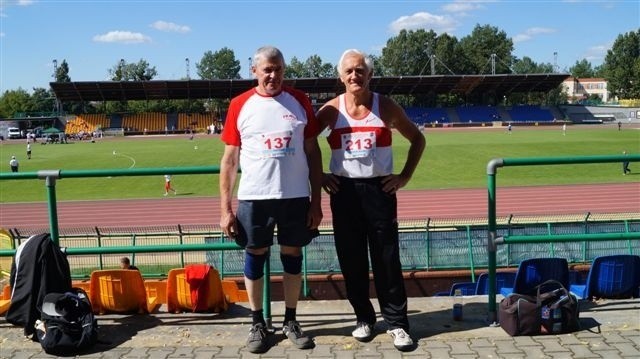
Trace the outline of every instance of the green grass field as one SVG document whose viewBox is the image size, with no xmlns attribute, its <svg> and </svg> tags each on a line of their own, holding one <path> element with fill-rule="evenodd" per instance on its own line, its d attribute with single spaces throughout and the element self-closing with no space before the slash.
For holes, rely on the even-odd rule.
<svg viewBox="0 0 640 359">
<path fill-rule="evenodd" d="M 600 155 L 620 155 L 625 148 L 629 153 L 640 154 L 640 131 L 632 129 L 620 131 L 612 126 L 570 126 L 565 137 L 559 128 L 534 128 L 515 127 L 511 135 L 499 129 L 456 130 L 450 129 L 426 130 L 427 147 L 420 165 L 407 189 L 473 188 L 487 187 L 486 167 L 489 160 L 496 158 L 558 157 Z M 67 144 L 32 145 L 32 159 L 27 161 L 25 141 L 4 141 L 0 146 L 1 172 L 10 172 L 8 163 L 11 155 L 16 155 L 20 162 L 20 172 L 30 172 L 46 169 L 76 170 L 103 169 L 151 168 L 218 165 L 224 146 L 217 136 L 198 135 L 192 142 L 185 136 L 134 138 L 111 138 L 90 142 L 75 142 Z M 560 184 L 638 182 L 640 175 L 622 176 L 620 163 L 518 167 L 499 169 L 498 186 L 514 186 Z M 157 198 L 162 196 L 164 181 L 162 176 L 142 177 L 90 178 L 58 180 L 56 188 L 58 200 L 141 198 Z M 43 180 L 0 180 L 0 203 L 46 201 L 46 188 Z M 173 181 L 174 187 L 184 196 L 214 196 L 218 194 L 218 175 L 176 175 Z M 395 168 L 399 172 L 409 143 L 396 134 L 394 138 Z M 328 146 L 322 137 L 320 143 L 323 152 L 324 170 L 328 169 Z M 640 172 L 640 166 L 631 163 L 632 174 Z"/>
</svg>

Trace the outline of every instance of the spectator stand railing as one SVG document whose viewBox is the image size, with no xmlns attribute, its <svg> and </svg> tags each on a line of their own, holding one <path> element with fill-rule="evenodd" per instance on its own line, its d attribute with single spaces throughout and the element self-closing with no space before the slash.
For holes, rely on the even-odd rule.
<svg viewBox="0 0 640 359">
<path fill-rule="evenodd" d="M 59 245 L 59 229 L 57 208 L 56 187 L 56 180 L 70 178 L 120 177 L 133 176 L 159 176 L 167 174 L 175 175 L 190 174 L 219 174 L 220 166 L 203 166 L 201 167 L 179 167 L 157 168 L 90 170 L 42 170 L 34 172 L 0 173 L 0 180 L 39 179 L 44 180 L 46 186 L 50 236 L 55 243 Z M 71 255 L 133 253 L 148 253 L 186 251 L 214 251 L 237 250 L 243 249 L 233 241 L 228 242 L 183 244 L 172 245 L 144 245 L 74 248 L 66 248 L 66 252 Z M 270 271 L 268 260 L 265 264 L 265 273 L 264 300 L 263 304 L 265 320 L 271 325 L 270 295 Z M 15 256 L 16 249 L 10 250 L 0 250 L 0 256 Z"/>
<path fill-rule="evenodd" d="M 498 237 L 497 233 L 496 208 L 496 181 L 497 169 L 500 167 L 577 164 L 628 162 L 640 162 L 640 155 L 612 155 L 610 156 L 592 156 L 537 158 L 514 158 L 494 159 L 488 162 L 487 166 L 488 186 L 488 235 L 487 242 L 488 264 L 488 319 L 492 325 L 497 325 L 496 281 L 495 283 L 497 262 L 496 254 L 498 245 L 513 243 L 535 243 L 589 241 L 635 240 L 640 239 L 640 231 L 631 231 L 627 227 L 625 232 L 611 233 L 558 234 L 546 235 L 509 235 Z"/>
</svg>

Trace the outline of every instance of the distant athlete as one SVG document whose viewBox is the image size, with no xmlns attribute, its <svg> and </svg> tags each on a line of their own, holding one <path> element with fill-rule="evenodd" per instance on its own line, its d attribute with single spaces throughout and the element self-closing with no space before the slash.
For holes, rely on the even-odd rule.
<svg viewBox="0 0 640 359">
<path fill-rule="evenodd" d="M 164 196 L 167 196 L 170 191 L 172 191 L 175 196 L 177 193 L 177 191 L 172 187 L 171 180 L 171 175 L 168 174 L 164 176 L 165 180 L 165 191 Z"/>
</svg>

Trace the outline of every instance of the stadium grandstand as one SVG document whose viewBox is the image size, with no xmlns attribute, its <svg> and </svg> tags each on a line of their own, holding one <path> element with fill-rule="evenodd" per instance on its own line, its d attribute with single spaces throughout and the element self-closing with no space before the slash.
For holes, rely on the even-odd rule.
<svg viewBox="0 0 640 359">
<path fill-rule="evenodd" d="M 509 124 L 520 125 L 555 125 L 565 123 L 601 123 L 637 119 L 638 109 L 628 109 L 613 107 L 572 105 L 546 106 L 523 104 L 490 106 L 468 103 L 457 107 L 405 107 L 406 113 L 416 125 L 434 127 L 502 126 Z M 151 112 L 137 113 L 115 112 L 108 114 L 50 114 L 39 116 L 20 114 L 3 121 L 3 125 L 18 127 L 26 132 L 39 128 L 55 127 L 74 137 L 97 133 L 108 135 L 127 135 L 208 132 L 220 125 L 225 115 L 210 112 L 170 113 Z M 234 80 L 201 80 L 143 81 L 51 82 L 50 87 L 59 103 L 115 102 L 165 100 L 229 99 L 256 85 L 255 79 Z M 473 98 L 481 94 L 500 100 L 513 93 L 547 92 L 559 87 L 571 75 L 552 73 L 546 74 L 462 75 L 401 76 L 397 77 L 373 77 L 369 86 L 374 91 L 389 95 L 409 95 L 434 96 L 442 94 L 455 94 L 462 98 Z M 298 79 L 285 79 L 285 84 L 306 92 L 312 99 L 315 107 L 323 105 L 323 100 L 343 91 L 343 86 L 338 78 L 302 78 Z"/>
</svg>

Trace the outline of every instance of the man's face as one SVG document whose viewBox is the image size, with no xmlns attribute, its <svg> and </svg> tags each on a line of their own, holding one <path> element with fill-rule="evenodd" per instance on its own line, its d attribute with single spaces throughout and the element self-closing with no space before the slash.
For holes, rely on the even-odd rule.
<svg viewBox="0 0 640 359">
<path fill-rule="evenodd" d="M 281 90 L 284 77 L 284 63 L 278 59 L 267 59 L 261 58 L 255 66 L 252 67 L 253 76 L 258 80 L 258 92 L 262 95 L 277 95 Z"/>
<path fill-rule="evenodd" d="M 357 54 L 352 54 L 347 56 L 343 59 L 340 77 L 341 80 L 344 84 L 347 92 L 356 92 L 367 89 L 372 75 L 372 72 L 368 70 L 364 58 Z"/>
</svg>

